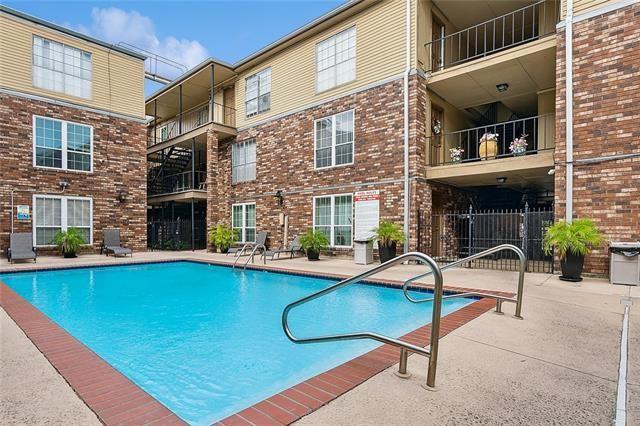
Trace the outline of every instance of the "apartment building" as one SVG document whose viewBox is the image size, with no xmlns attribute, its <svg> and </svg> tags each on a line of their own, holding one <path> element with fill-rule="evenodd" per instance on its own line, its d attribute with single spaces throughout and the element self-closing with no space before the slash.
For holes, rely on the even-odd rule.
<svg viewBox="0 0 640 426">
<path fill-rule="evenodd" d="M 271 246 L 281 246 L 312 226 L 328 234 L 334 253 L 349 252 L 355 238 L 383 219 L 403 224 L 407 235 L 406 249 L 418 249 L 439 257 L 446 248 L 461 256 L 472 251 L 471 242 L 497 233 L 497 227 L 485 229 L 469 215 L 455 213 L 470 208 L 518 212 L 533 209 L 549 213 L 534 224 L 509 223 L 521 239 L 522 229 L 534 229 L 539 238 L 552 219 L 565 217 L 566 167 L 574 167 L 572 217 L 592 217 L 611 239 L 640 239 L 638 182 L 638 111 L 632 100 L 637 93 L 638 57 L 632 50 L 639 37 L 637 1 L 514 1 L 387 0 L 383 1 L 351 1 L 233 65 L 211 58 L 146 99 L 146 114 L 154 117 L 148 133 L 150 223 L 181 222 L 189 225 L 193 246 L 205 245 L 205 231 L 221 222 L 236 228 L 242 241 L 251 241 L 257 231 L 268 231 Z M 565 135 L 565 29 L 573 21 L 573 157 L 567 162 Z M 606 272 L 605 248 L 590 259 L 586 269 L 596 273 Z M 532 238 L 528 243 L 539 251 L 539 240 Z"/>
<path fill-rule="evenodd" d="M 45 253 L 54 249 L 51 241 L 56 232 L 74 227 L 81 231 L 88 245 L 96 249 L 102 241 L 101 229 L 118 227 L 126 245 L 135 250 L 146 250 L 146 125 L 144 105 L 144 56 L 100 41 L 0 5 L 0 150 L 2 157 L 0 166 L 0 251 L 8 248 L 10 232 L 33 232 L 35 246 Z"/>
</svg>

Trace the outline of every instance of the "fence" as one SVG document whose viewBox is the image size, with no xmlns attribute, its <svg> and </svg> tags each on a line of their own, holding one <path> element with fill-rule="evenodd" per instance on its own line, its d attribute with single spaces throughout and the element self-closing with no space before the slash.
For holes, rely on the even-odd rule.
<svg viewBox="0 0 640 426">
<path fill-rule="evenodd" d="M 147 245 L 150 250 L 186 250 L 192 248 L 192 231 L 191 220 L 183 220 L 179 219 L 174 221 L 156 221 L 148 222 L 147 227 Z M 194 249 L 202 249 L 206 248 L 206 219 L 195 219 L 193 230 L 194 240 Z"/>
<path fill-rule="evenodd" d="M 553 256 L 545 254 L 542 248 L 542 241 L 547 228 L 553 223 L 553 210 L 546 208 L 531 209 L 526 205 L 524 209 L 480 210 L 475 210 L 471 207 L 466 211 L 436 213 L 430 216 L 421 214 L 419 226 L 421 231 L 425 233 L 419 240 L 424 243 L 418 249 L 427 253 L 439 262 L 444 264 L 452 262 L 501 244 L 512 244 L 522 248 L 527 258 L 527 270 L 531 272 L 540 272 L 553 273 Z M 512 252 L 500 252 L 486 258 L 478 259 L 470 263 L 469 267 L 476 268 L 507 270 L 518 270 L 518 258 Z M 423 241 L 431 241 L 428 247 Z"/>
</svg>

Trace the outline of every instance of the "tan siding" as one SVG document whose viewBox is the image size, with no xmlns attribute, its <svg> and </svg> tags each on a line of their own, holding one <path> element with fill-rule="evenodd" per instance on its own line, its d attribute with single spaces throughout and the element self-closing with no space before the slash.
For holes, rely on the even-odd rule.
<svg viewBox="0 0 640 426">
<path fill-rule="evenodd" d="M 620 0 L 574 0 L 574 10 L 573 12 L 574 16 L 583 13 L 588 12 L 597 8 L 602 7 L 608 4 L 612 4 L 617 2 Z M 562 0 L 562 15 L 564 19 L 566 9 L 566 0 Z"/>
<path fill-rule="evenodd" d="M 22 92 L 53 98 L 116 113 L 140 118 L 144 118 L 144 61 L 114 51 L 110 52 L 105 48 L 11 16 L 0 14 L 0 87 Z M 84 99 L 34 87 L 32 83 L 32 38 L 34 34 L 75 47 L 92 53 L 93 79 L 91 99 Z"/>
<path fill-rule="evenodd" d="M 405 62 L 405 0 L 389 0 L 373 6 L 318 35 L 303 41 L 239 75 L 236 90 L 237 126 L 241 127 L 287 112 L 311 103 L 317 102 L 404 72 Z M 315 60 L 315 43 L 354 25 L 356 29 L 356 80 L 321 93 L 316 93 Z M 245 78 L 250 75 L 269 66 L 272 66 L 271 107 L 269 111 L 247 119 L 245 115 Z"/>
</svg>

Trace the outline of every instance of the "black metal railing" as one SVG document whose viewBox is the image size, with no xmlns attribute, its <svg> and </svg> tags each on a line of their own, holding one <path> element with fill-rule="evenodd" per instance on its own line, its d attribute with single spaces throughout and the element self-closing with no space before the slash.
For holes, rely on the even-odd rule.
<svg viewBox="0 0 640 426">
<path fill-rule="evenodd" d="M 429 72 L 436 72 L 465 62 L 484 57 L 503 50 L 538 39 L 544 36 L 554 33 L 560 17 L 559 8 L 560 1 L 544 0 L 471 27 L 432 41 L 426 44 L 427 56 L 432 61 L 427 66 Z"/>
<path fill-rule="evenodd" d="M 202 249 L 206 248 L 206 219 L 195 219 L 193 229 L 191 225 L 191 220 L 178 220 L 161 220 L 148 222 L 147 227 L 147 245 L 150 250 L 191 250 L 193 242 L 193 249 Z M 192 234 L 194 238 L 192 242 Z"/>
<path fill-rule="evenodd" d="M 149 147 L 176 137 L 209 123 L 213 123 L 222 124 L 231 127 L 235 127 L 236 123 L 236 118 L 235 109 L 231 107 L 213 102 L 207 102 L 193 108 L 170 120 L 158 124 L 149 128 L 147 143 Z"/>
<path fill-rule="evenodd" d="M 524 155 L 536 154 L 541 151 L 553 149 L 555 145 L 555 114 L 538 116 L 510 121 L 431 136 L 430 141 L 431 152 L 430 163 L 433 166 L 463 163 Z M 513 141 L 522 138 L 526 143 L 525 147 L 515 148 L 521 141 L 514 144 L 514 149 L 510 149 Z"/>
<path fill-rule="evenodd" d="M 206 171 L 197 171 L 193 173 L 189 171 L 160 177 L 152 184 L 150 183 L 148 187 L 148 195 L 152 196 L 157 195 L 162 195 L 180 192 L 190 190 L 206 190 Z"/>
<path fill-rule="evenodd" d="M 526 205 L 521 209 L 499 209 L 477 210 L 470 206 L 468 210 L 439 212 L 431 215 L 420 214 L 419 223 L 422 233 L 428 237 L 425 246 L 418 248 L 442 264 L 450 263 L 483 251 L 501 244 L 512 244 L 522 249 L 527 259 L 527 270 L 531 272 L 540 272 L 553 273 L 553 256 L 545 254 L 542 248 L 542 241 L 547 228 L 553 223 L 554 215 L 552 207 L 530 208 Z M 519 260 L 512 252 L 499 252 L 489 257 L 475 260 L 467 266 L 474 268 L 506 270 L 519 270 Z"/>
</svg>

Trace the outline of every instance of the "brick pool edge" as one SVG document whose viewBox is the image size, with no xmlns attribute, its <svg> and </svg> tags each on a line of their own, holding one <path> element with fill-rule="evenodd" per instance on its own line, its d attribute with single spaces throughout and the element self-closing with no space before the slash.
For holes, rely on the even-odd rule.
<svg viewBox="0 0 640 426">
<path fill-rule="evenodd" d="M 16 293 L 0 280 L 0 305 L 83 401 L 104 424 L 185 424 L 178 416 L 142 389 Z M 386 344 L 369 352 L 293 386 L 218 422 L 222 425 L 289 424 L 316 410 L 398 362 L 399 349 Z M 493 300 L 485 298 L 476 301 L 443 317 L 441 323 L 441 338 L 449 333 L 492 309 L 496 305 Z M 401 337 L 405 341 L 418 345 L 428 346 L 431 325 L 427 324 Z M 336 274 L 320 274 L 283 268 L 255 266 L 251 269 L 335 279 L 347 278 Z M 366 282 L 392 287 L 402 287 L 399 281 L 375 279 Z M 446 286 L 444 291 L 455 292 L 469 291 L 473 289 Z M 222 263 L 188 259 L 196 262 L 230 266 Z M 511 295 L 510 293 L 484 291 L 492 294 Z M 34 267 L 31 271 L 46 269 Z M 429 285 L 417 285 L 429 289 Z"/>
</svg>

